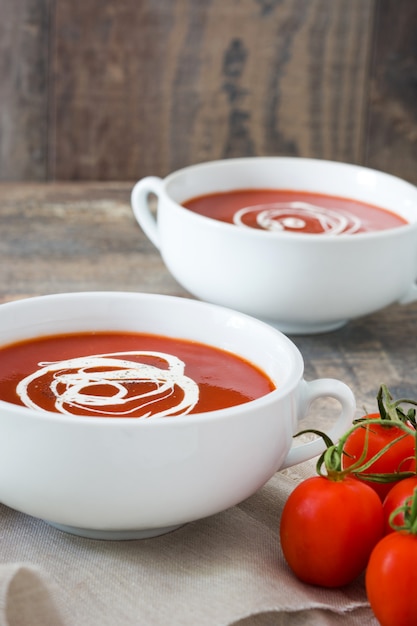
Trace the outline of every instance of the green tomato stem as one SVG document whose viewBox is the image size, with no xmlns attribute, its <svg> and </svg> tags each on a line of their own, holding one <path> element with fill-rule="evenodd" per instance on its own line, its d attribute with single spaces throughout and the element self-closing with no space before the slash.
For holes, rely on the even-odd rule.
<svg viewBox="0 0 417 626">
<path fill-rule="evenodd" d="M 413 495 L 407 498 L 402 506 L 398 507 L 390 514 L 389 521 L 390 526 L 397 532 L 404 531 L 410 534 L 417 535 L 417 486 L 413 491 Z M 402 513 L 404 517 L 404 522 L 401 524 L 396 524 L 394 521 L 397 515 Z"/>
<path fill-rule="evenodd" d="M 387 444 L 382 448 L 371 458 L 365 461 L 368 452 L 369 432 L 369 428 L 366 428 L 364 443 L 364 447 L 361 455 L 357 461 L 344 470 L 342 468 L 342 458 L 344 453 L 344 446 L 348 438 L 359 428 L 364 428 L 364 422 L 354 424 L 339 440 L 337 444 L 334 444 L 329 436 L 321 431 L 313 429 L 309 429 L 298 432 L 295 436 L 299 436 L 303 434 L 315 434 L 323 438 L 326 445 L 324 452 L 320 456 L 316 464 L 316 471 L 321 476 L 325 476 L 332 480 L 341 480 L 348 475 L 359 475 L 368 469 L 392 447 L 396 443 L 409 435 L 417 437 L 416 431 L 400 420 L 396 421 L 383 418 L 367 422 L 366 426 L 380 425 L 388 427 L 394 427 L 404 432 L 398 437 Z M 378 474 L 366 473 L 366 479 L 375 482 L 384 483 L 391 482 L 414 475 L 414 472 L 398 472 L 393 474 Z M 324 466 L 325 472 L 322 471 Z"/>
<path fill-rule="evenodd" d="M 377 396 L 380 419 L 373 419 L 369 420 L 366 416 L 354 421 L 352 426 L 339 440 L 335 445 L 327 434 L 314 429 L 300 431 L 296 436 L 308 433 L 315 434 L 323 439 L 326 447 L 318 459 L 316 466 L 316 470 L 319 475 L 327 477 L 332 480 L 341 480 L 348 475 L 360 476 L 360 474 L 365 472 L 397 442 L 411 434 L 417 441 L 416 409 L 409 409 L 406 414 L 399 405 L 406 404 L 417 405 L 417 401 L 404 398 L 395 401 L 385 384 L 381 384 Z M 370 427 L 374 425 L 380 425 L 384 427 L 395 427 L 404 433 L 387 444 L 371 458 L 367 460 Z M 361 456 L 346 469 L 342 470 L 342 460 L 344 453 L 344 447 L 347 440 L 356 429 L 365 427 L 364 447 Z M 387 474 L 379 473 L 366 473 L 366 479 L 373 482 L 384 483 L 396 481 L 416 474 L 412 472 L 399 472 Z M 417 464 L 417 444 L 416 446 L 415 456 Z M 417 511 L 416 513 L 416 525 L 417 523 Z"/>
<path fill-rule="evenodd" d="M 386 385 L 382 384 L 379 389 L 377 396 L 377 402 L 380 415 L 383 420 L 392 421 L 397 423 L 406 421 L 410 422 L 416 429 L 415 409 L 411 409 L 406 415 L 400 407 L 401 404 L 406 404 L 417 405 L 417 401 L 412 399 L 402 398 L 395 401 L 394 400 Z"/>
</svg>

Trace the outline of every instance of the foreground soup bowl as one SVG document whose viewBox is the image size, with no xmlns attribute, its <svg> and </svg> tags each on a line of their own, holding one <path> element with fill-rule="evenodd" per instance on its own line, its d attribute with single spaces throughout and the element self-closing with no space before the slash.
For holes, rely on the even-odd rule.
<svg viewBox="0 0 417 626">
<path fill-rule="evenodd" d="M 145 233 L 159 250 L 167 267 L 180 284 L 192 294 L 200 299 L 233 308 L 272 323 L 285 333 L 314 333 L 337 329 L 351 319 L 371 313 L 395 302 L 407 303 L 417 299 L 417 187 L 385 173 L 354 165 L 311 159 L 276 157 L 254 157 L 210 162 L 188 167 L 173 173 L 163 180 L 157 177 L 146 177 L 136 184 L 132 192 L 132 207 L 137 220 Z M 205 194 L 248 188 L 290 189 L 350 198 L 387 209 L 405 218 L 409 223 L 398 228 L 364 233 L 329 236 L 289 232 L 274 232 L 239 227 L 197 214 L 180 205 L 188 199 Z M 157 196 L 157 217 L 153 214 L 149 200 L 153 193 Z"/>
<path fill-rule="evenodd" d="M 303 461 L 321 452 L 323 444 L 318 440 L 292 447 L 292 438 L 313 401 L 324 396 L 335 398 L 341 403 L 341 410 L 328 434 L 335 439 L 351 425 L 355 410 L 353 394 L 344 383 L 329 378 L 306 382 L 303 377 L 303 359 L 295 345 L 279 331 L 253 318 L 218 306 L 187 299 L 148 294 L 91 292 L 36 297 L 0 305 L 0 346 L 38 336 L 96 330 L 135 331 L 193 340 L 221 348 L 245 358 L 263 370 L 278 387 L 263 397 L 238 406 L 204 413 L 154 419 L 83 417 L 37 410 L 0 401 L 0 501 L 17 510 L 42 519 L 63 530 L 91 538 L 122 539 L 159 535 L 185 523 L 222 511 L 255 493 L 278 469 Z"/>
</svg>

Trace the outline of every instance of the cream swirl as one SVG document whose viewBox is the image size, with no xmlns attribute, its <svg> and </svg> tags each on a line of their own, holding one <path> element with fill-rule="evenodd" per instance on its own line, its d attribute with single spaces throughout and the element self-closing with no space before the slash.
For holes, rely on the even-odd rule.
<svg viewBox="0 0 417 626">
<path fill-rule="evenodd" d="M 234 224 L 243 227 L 255 227 L 251 224 L 255 223 L 257 228 L 272 231 L 313 232 L 317 234 L 329 235 L 350 234 L 358 232 L 362 225 L 361 220 L 355 215 L 342 211 L 337 211 L 321 206 L 303 202 L 296 201 L 292 202 L 279 202 L 245 207 L 235 212 L 233 219 Z"/>
<path fill-rule="evenodd" d="M 166 353 L 143 351 L 132 351 L 100 354 L 53 362 L 39 362 L 40 368 L 23 379 L 18 383 L 16 390 L 23 404 L 32 409 L 45 410 L 39 399 L 35 399 L 35 388 L 43 387 L 48 395 L 53 394 L 55 411 L 66 414 L 75 414 L 79 412 L 119 417 L 129 416 L 140 411 L 139 417 L 153 418 L 188 414 L 199 400 L 199 388 L 196 382 L 184 374 L 185 365 L 179 358 Z M 142 362 L 141 359 L 163 361 L 164 368 Z M 140 360 L 131 360 L 125 357 L 134 357 Z"/>
</svg>

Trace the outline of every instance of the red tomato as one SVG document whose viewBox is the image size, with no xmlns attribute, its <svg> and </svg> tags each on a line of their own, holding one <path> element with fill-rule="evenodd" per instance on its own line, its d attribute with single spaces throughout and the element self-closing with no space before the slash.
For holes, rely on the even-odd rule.
<svg viewBox="0 0 417 626">
<path fill-rule="evenodd" d="M 401 468 L 403 472 L 404 471 L 408 471 L 416 473 L 417 471 L 417 462 L 415 457 L 412 459 L 408 459 L 410 460 L 405 461 Z"/>
<path fill-rule="evenodd" d="M 372 609 L 381 626 L 411 626 L 417 624 L 417 595 L 415 591 L 417 587 L 417 536 L 404 531 L 392 533 L 386 536 L 380 541 L 372 552 L 366 572 L 365 580 L 367 595 Z"/>
<path fill-rule="evenodd" d="M 396 482 L 380 483 L 365 479 L 367 473 L 390 474 L 402 471 L 408 471 L 411 463 L 405 464 L 405 459 L 412 459 L 415 455 L 415 435 L 406 433 L 398 427 L 364 422 L 363 427 L 353 431 L 346 441 L 343 448 L 342 465 L 343 469 L 351 467 L 362 456 L 366 443 L 366 433 L 368 433 L 367 450 L 364 461 L 369 460 L 388 444 L 397 440 L 391 447 L 364 472 L 362 476 L 356 476 L 365 482 L 374 489 L 382 501 Z M 380 418 L 379 413 L 365 416 L 370 420 Z M 388 424 L 393 423 L 387 420 Z"/>
<path fill-rule="evenodd" d="M 298 578 L 304 582 L 325 587 L 339 587 L 353 581 L 366 567 L 371 551 L 383 535 L 383 517 L 382 504 L 375 492 L 364 483 L 348 476 L 338 480 L 332 480 L 323 476 L 315 476 L 300 483 L 290 495 L 283 509 L 280 527 L 280 539 L 284 556 L 288 564 Z"/>
<path fill-rule="evenodd" d="M 385 498 L 383 503 L 385 535 L 394 531 L 394 530 L 390 525 L 389 520 L 391 513 L 396 509 L 404 505 L 406 499 L 412 496 L 415 488 L 417 487 L 417 476 L 411 476 L 413 477 L 403 479 L 394 485 Z M 402 525 L 404 522 L 404 513 L 398 513 L 394 519 L 395 525 Z"/>
</svg>

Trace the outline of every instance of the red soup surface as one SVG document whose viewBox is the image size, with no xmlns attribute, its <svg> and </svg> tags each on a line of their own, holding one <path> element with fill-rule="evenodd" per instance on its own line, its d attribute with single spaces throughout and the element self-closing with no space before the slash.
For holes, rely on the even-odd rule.
<svg viewBox="0 0 417 626">
<path fill-rule="evenodd" d="M 351 234 L 387 229 L 401 226 L 408 223 L 405 219 L 394 213 L 382 208 L 347 198 L 293 190 L 249 189 L 242 189 L 196 197 L 183 202 L 183 206 L 201 215 L 240 226 L 276 232 L 282 231 L 328 235 Z"/>
<path fill-rule="evenodd" d="M 13 344 L 0 348 L 0 400 L 36 409 L 76 415 L 114 417 L 165 417 L 210 411 L 241 404 L 260 397 L 275 389 L 273 382 L 257 367 L 232 353 L 196 342 L 148 334 L 110 332 L 84 333 L 41 337 Z"/>
</svg>

